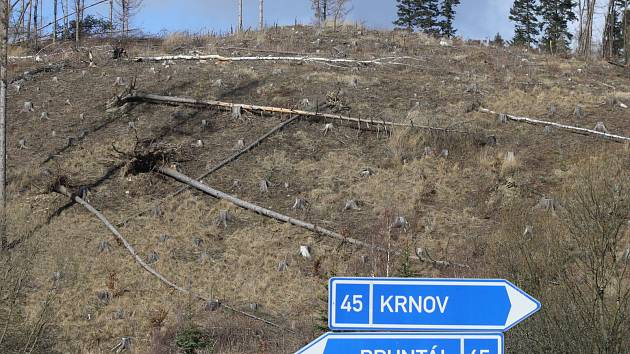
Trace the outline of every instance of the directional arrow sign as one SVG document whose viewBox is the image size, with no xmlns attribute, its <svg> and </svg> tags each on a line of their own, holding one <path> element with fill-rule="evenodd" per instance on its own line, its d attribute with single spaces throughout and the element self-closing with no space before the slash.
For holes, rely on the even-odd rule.
<svg viewBox="0 0 630 354">
<path fill-rule="evenodd" d="M 506 280 L 435 279 L 377 278 L 331 278 L 329 285 L 329 327 L 333 330 L 427 330 L 437 331 L 446 330 L 505 331 L 540 309 L 540 303 Z"/>
<path fill-rule="evenodd" d="M 295 354 L 421 354 L 503 354 L 503 334 L 464 334 L 442 333 L 327 333 L 300 350 Z"/>
</svg>

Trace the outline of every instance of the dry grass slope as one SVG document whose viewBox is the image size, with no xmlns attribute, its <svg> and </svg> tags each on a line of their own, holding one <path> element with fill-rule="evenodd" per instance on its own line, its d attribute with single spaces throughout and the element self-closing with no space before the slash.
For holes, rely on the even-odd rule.
<svg viewBox="0 0 630 354">
<path fill-rule="evenodd" d="M 618 103 L 630 104 L 630 81 L 623 69 L 598 62 L 587 63 L 535 54 L 515 48 L 478 47 L 457 42 L 449 48 L 421 35 L 398 32 L 381 32 L 346 26 L 339 32 L 297 26 L 222 37 L 174 34 L 162 40 L 127 42 L 128 55 L 201 52 L 228 55 L 262 55 L 291 52 L 364 59 L 398 56 L 408 66 L 346 66 L 277 62 L 196 62 L 140 63 L 112 60 L 106 50 L 93 49 L 97 66 L 88 68 L 84 53 L 59 55 L 59 47 L 43 60 L 65 64 L 60 73 L 40 73 L 10 92 L 9 163 L 9 226 L 12 240 L 30 234 L 24 246 L 36 242 L 38 253 L 31 266 L 28 293 L 19 301 L 24 307 L 24 321 L 36 321 L 54 273 L 59 278 L 52 307 L 55 350 L 62 352 L 106 353 L 124 337 L 132 337 L 131 352 L 175 353 L 183 329 L 199 326 L 211 339 L 213 353 L 291 353 L 320 333 L 326 313 L 327 278 L 335 276 L 504 277 L 523 286 L 553 311 L 564 305 L 554 284 L 566 281 L 555 272 L 559 254 L 575 252 L 560 216 L 534 208 L 542 196 L 564 199 L 567 186 L 575 185 L 578 171 L 594 157 L 606 162 L 599 168 L 628 172 L 628 146 L 512 123 L 502 123 L 475 110 L 480 104 L 494 110 L 592 128 L 601 120 L 612 133 L 630 136 L 629 112 Z M 138 103 L 125 112 L 106 113 L 106 102 L 125 88 L 114 84 L 118 76 L 128 83 L 136 77 L 138 90 L 152 93 L 287 107 L 331 103 L 325 110 L 345 109 L 352 116 L 455 128 L 468 134 L 427 132 L 419 130 L 370 131 L 334 122 L 332 131 L 322 133 L 327 121 L 302 118 L 204 181 L 211 186 L 257 204 L 390 250 L 392 257 L 337 242 L 293 226 L 281 224 L 191 190 L 165 201 L 160 198 L 181 186 L 157 173 L 124 173 L 129 169 L 110 170 L 127 159 L 115 150 L 131 154 L 138 141 L 151 141 L 174 154 L 168 162 L 192 177 L 234 153 L 239 139 L 246 145 L 288 117 L 245 114 L 237 121 L 228 112 Z M 285 331 L 195 301 L 168 288 L 143 271 L 93 216 L 76 205 L 63 208 L 69 200 L 49 191 L 48 181 L 65 175 L 73 188 L 90 185 L 89 201 L 116 224 L 162 200 L 160 208 L 132 220 L 119 230 L 144 258 L 155 252 L 159 258 L 151 265 L 178 284 L 279 324 Z M 538 315 L 542 320 L 525 322 L 507 342 L 523 349 L 529 335 L 554 326 L 555 311 Z M 437 267 L 400 256 L 422 247 L 435 259 L 465 264 L 470 267 Z M 11 76 L 41 64 L 13 61 Z M 410 223 L 405 229 L 390 229 L 391 222 L 400 215 Z M 526 225 L 533 225 L 534 240 L 524 244 L 521 236 Z M 306 211 L 291 209 L 297 197 L 308 200 Z M 231 215 L 226 227 L 216 222 L 222 209 Z M 343 210 L 347 200 L 357 200 L 360 210 Z M 20 112 L 24 101 L 33 101 L 35 112 Z M 618 245 L 630 244 L 627 223 Z M 309 260 L 298 253 L 303 244 L 313 251 Z M 269 181 L 269 192 L 259 190 L 262 179 Z M 98 251 L 102 240 L 111 244 L 111 250 Z M 559 327 L 568 343 L 574 333 Z M 540 353 L 554 350 L 543 346 L 529 349 Z M 577 105 L 583 108 L 585 116 L 574 116 Z M 28 149 L 19 149 L 19 139 L 26 139 Z M 51 119 L 39 119 L 45 110 Z"/>
</svg>

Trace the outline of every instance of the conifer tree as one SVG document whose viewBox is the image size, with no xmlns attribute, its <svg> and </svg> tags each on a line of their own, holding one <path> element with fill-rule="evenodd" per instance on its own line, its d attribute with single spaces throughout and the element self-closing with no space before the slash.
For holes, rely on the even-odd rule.
<svg viewBox="0 0 630 354">
<path fill-rule="evenodd" d="M 514 0 L 514 3 L 510 11 L 509 19 L 515 23 L 515 35 L 512 42 L 515 45 L 535 46 L 538 42 L 536 37 L 540 34 L 539 27 L 539 22 L 537 16 L 539 12 L 539 7 L 537 4 L 536 0 Z"/>
<path fill-rule="evenodd" d="M 505 45 L 505 41 L 499 32 L 497 32 L 492 42 L 492 44 L 493 44 L 499 47 L 503 47 Z"/>
<path fill-rule="evenodd" d="M 394 25 L 412 31 L 414 29 L 418 15 L 418 11 L 417 0 L 397 0 L 397 12 L 398 20 L 394 21 Z"/>
<path fill-rule="evenodd" d="M 440 22 L 440 27 L 441 35 L 448 37 L 453 37 L 457 31 L 453 27 L 453 23 L 456 12 L 455 9 L 460 3 L 460 0 L 444 0 L 442 5 L 440 14 L 442 18 Z"/>
<path fill-rule="evenodd" d="M 417 9 L 416 26 L 424 33 L 436 35 L 440 33 L 440 28 L 439 17 L 440 13 L 439 9 L 438 0 L 416 0 L 417 5 Z"/>
<path fill-rule="evenodd" d="M 569 47 L 570 42 L 573 37 L 572 33 L 568 29 L 568 23 L 578 19 L 574 11 L 576 4 L 574 0 L 541 0 L 540 9 L 540 13 L 544 21 L 540 26 L 544 31 L 541 45 L 552 53 L 562 52 L 566 51 Z"/>
</svg>

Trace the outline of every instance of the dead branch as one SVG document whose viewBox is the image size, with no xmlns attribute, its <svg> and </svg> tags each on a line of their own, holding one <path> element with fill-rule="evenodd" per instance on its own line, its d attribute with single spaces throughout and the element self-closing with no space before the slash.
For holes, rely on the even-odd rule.
<svg viewBox="0 0 630 354">
<path fill-rule="evenodd" d="M 77 203 L 80 204 L 98 218 L 127 250 L 138 264 L 148 272 L 157 278 L 163 283 L 172 288 L 183 293 L 188 294 L 198 299 L 208 302 L 217 300 L 198 294 L 190 290 L 179 286 L 166 278 L 146 263 L 143 260 L 129 243 L 107 219 L 104 215 L 97 210 L 91 205 L 78 196 L 71 193 L 63 185 L 56 185 L 54 191 L 70 198 Z M 250 318 L 256 320 L 260 321 L 274 327 L 292 332 L 291 330 L 284 328 L 277 324 L 265 319 L 237 309 L 236 308 L 223 303 L 221 303 L 222 307 L 234 312 Z"/>
<path fill-rule="evenodd" d="M 138 93 L 132 93 L 119 98 L 118 104 L 123 104 L 129 102 L 141 102 L 175 104 L 188 105 L 198 107 L 217 107 L 226 110 L 231 111 L 236 107 L 240 107 L 240 109 L 252 111 L 260 113 L 278 113 L 316 118 L 324 118 L 349 122 L 357 123 L 359 128 L 363 122 L 369 130 L 370 125 L 397 127 L 405 127 L 433 131 L 468 134 L 472 134 L 471 132 L 455 130 L 443 128 L 419 125 L 412 123 L 403 123 L 381 120 L 355 118 L 341 115 L 285 108 L 244 104 L 240 104 L 210 100 L 197 100 L 192 98 L 171 96 L 164 96 L 152 94 Z"/>
<path fill-rule="evenodd" d="M 595 130 L 571 126 L 553 122 L 539 120 L 525 117 L 521 117 L 502 113 L 498 113 L 485 108 L 479 108 L 479 112 L 500 116 L 506 118 L 507 120 L 535 125 L 545 126 L 549 126 L 577 134 L 596 137 L 616 142 L 623 143 L 630 142 L 630 137 L 606 133 Z"/>
<path fill-rule="evenodd" d="M 196 180 L 201 180 L 220 169 L 226 165 L 237 159 L 244 154 L 250 151 L 272 135 L 282 129 L 289 124 L 300 118 L 301 117 L 296 115 L 279 124 L 244 148 L 236 152 L 199 176 Z M 165 196 L 157 203 L 149 208 L 131 216 L 116 225 L 119 227 L 123 226 L 133 219 L 142 215 L 152 210 L 154 207 L 159 205 L 165 199 L 171 198 L 180 194 L 190 188 L 190 185 L 186 185 Z"/>
</svg>

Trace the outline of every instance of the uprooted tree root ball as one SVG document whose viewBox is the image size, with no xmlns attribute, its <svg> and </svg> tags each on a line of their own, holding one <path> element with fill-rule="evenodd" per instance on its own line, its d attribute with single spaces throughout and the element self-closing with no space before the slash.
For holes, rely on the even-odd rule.
<svg viewBox="0 0 630 354">
<path fill-rule="evenodd" d="M 169 165 L 175 161 L 179 153 L 177 148 L 166 144 L 161 144 L 151 140 L 138 141 L 135 145 L 131 153 L 122 152 L 113 144 L 114 151 L 119 154 L 119 158 L 127 161 L 125 165 L 123 175 L 135 175 L 153 172 L 159 167 Z"/>
</svg>

